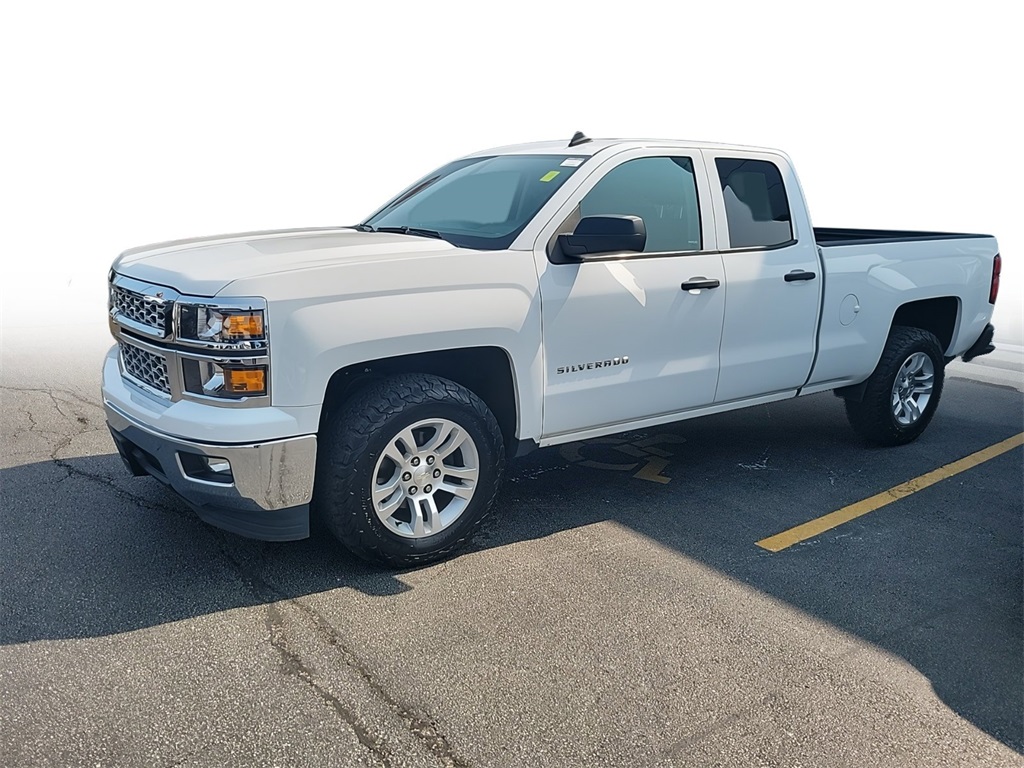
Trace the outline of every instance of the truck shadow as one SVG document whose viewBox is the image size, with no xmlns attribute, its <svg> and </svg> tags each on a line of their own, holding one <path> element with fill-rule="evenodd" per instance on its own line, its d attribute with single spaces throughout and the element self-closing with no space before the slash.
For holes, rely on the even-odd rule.
<svg viewBox="0 0 1024 768">
<path fill-rule="evenodd" d="M 392 573 L 347 557 L 327 534 L 289 543 L 257 542 L 220 531 L 202 522 L 179 497 L 152 478 L 128 478 L 116 453 L 26 465 L 0 471 L 3 506 L 3 535 L 0 539 L 0 576 L 5 582 L 0 594 L 0 645 L 45 640 L 95 637 L 125 632 L 201 615 L 341 588 L 351 588 L 367 595 L 388 596 L 410 589 Z"/>
<path fill-rule="evenodd" d="M 986 536 L 959 540 L 949 534 L 958 514 L 962 519 L 969 510 L 921 507 L 898 520 L 894 515 L 848 525 L 848 529 L 773 556 L 753 544 L 764 536 L 858 500 L 1007 437 L 1005 412 L 981 417 L 952 407 L 931 428 L 926 439 L 895 452 L 866 450 L 844 426 L 840 405 L 828 395 L 668 426 L 650 433 L 539 451 L 520 461 L 509 475 L 491 526 L 472 550 L 484 557 L 487 549 L 518 545 L 588 525 L 615 522 L 886 651 L 901 656 L 927 677 L 944 703 L 973 724 L 1018 751 L 1024 751 L 1019 714 L 1023 711 L 1020 480 L 1011 478 L 983 501 L 962 493 L 978 515 L 985 515 Z M 212 613 L 347 588 L 382 600 L 412 589 L 396 573 L 355 562 L 321 532 L 305 542 L 272 544 L 249 541 L 207 527 L 179 499 L 152 480 L 127 478 L 116 454 L 43 462 L 2 470 L 3 535 L 0 537 L 0 644 L 108 636 Z M 920 510 L 935 517 L 933 529 L 922 528 Z M 1019 408 L 1019 395 L 1005 396 Z"/>
</svg>

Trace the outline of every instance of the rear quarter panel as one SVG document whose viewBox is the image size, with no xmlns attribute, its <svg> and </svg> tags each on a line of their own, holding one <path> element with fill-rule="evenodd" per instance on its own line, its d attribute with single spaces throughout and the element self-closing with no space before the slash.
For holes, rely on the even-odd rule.
<svg viewBox="0 0 1024 768">
<path fill-rule="evenodd" d="M 991 318 L 993 307 L 988 301 L 993 256 L 999 251 L 996 239 L 989 237 L 830 246 L 821 246 L 826 277 L 817 361 L 806 389 L 823 388 L 858 383 L 868 377 L 877 365 L 897 309 L 904 304 L 923 299 L 953 297 L 958 299 L 959 309 L 951 344 L 946 351 L 947 356 L 962 354 L 975 341 Z M 853 305 L 860 307 L 850 322 L 849 315 Z"/>
</svg>

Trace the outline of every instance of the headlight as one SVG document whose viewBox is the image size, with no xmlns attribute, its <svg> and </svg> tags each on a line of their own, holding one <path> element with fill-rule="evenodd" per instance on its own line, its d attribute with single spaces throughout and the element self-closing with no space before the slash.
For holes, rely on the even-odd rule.
<svg viewBox="0 0 1024 768">
<path fill-rule="evenodd" d="M 263 364 L 250 365 L 238 362 L 210 361 L 188 358 L 182 360 L 182 369 L 185 391 L 209 397 L 238 398 L 263 396 L 267 394 L 267 366 Z"/>
<path fill-rule="evenodd" d="M 266 339 L 265 315 L 263 309 L 226 309 L 184 303 L 180 305 L 178 335 L 180 339 L 203 343 L 229 344 L 243 348 L 249 346 L 245 342 L 262 341 Z"/>
<path fill-rule="evenodd" d="M 206 303 L 186 297 L 177 301 L 175 315 L 175 338 L 182 346 L 196 348 L 197 353 L 180 352 L 183 391 L 198 396 L 228 400 L 242 400 L 269 396 L 269 355 L 265 300 L 258 298 L 233 299 Z"/>
</svg>

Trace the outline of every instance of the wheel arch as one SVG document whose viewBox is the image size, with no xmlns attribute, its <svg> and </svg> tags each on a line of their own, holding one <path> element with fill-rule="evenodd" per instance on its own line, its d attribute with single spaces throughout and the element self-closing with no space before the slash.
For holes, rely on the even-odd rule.
<svg viewBox="0 0 1024 768">
<path fill-rule="evenodd" d="M 896 308 L 875 362 L 876 366 L 881 358 L 883 349 L 894 329 L 902 326 L 922 329 L 935 335 L 943 352 L 947 355 L 955 339 L 960 320 L 961 302 L 956 295 L 915 300 L 905 303 Z M 857 402 L 862 401 L 867 383 L 867 379 L 857 384 L 845 386 L 834 390 L 835 394 L 842 399 Z"/>
<path fill-rule="evenodd" d="M 907 302 L 897 308 L 891 321 L 888 333 L 892 334 L 892 329 L 897 326 L 905 326 L 919 328 L 930 332 L 936 336 L 943 351 L 947 354 L 953 343 L 958 325 L 961 311 L 960 299 L 955 296 L 944 296 Z"/>
<path fill-rule="evenodd" d="M 371 381 L 395 374 L 430 374 L 451 380 L 467 388 L 483 400 L 494 416 L 499 426 L 506 449 L 513 453 L 517 443 L 520 411 L 513 364 L 510 354 L 500 347 L 484 346 L 406 354 L 352 364 L 334 372 L 328 381 L 320 417 L 321 428 L 332 412 L 339 408 Z"/>
</svg>

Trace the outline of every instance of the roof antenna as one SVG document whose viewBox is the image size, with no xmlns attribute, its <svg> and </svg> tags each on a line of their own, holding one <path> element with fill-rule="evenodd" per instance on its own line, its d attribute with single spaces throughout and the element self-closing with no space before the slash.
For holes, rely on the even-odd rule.
<svg viewBox="0 0 1024 768">
<path fill-rule="evenodd" d="M 568 145 L 570 147 L 572 147 L 592 141 L 582 132 L 577 130 L 572 137 Z"/>
</svg>

